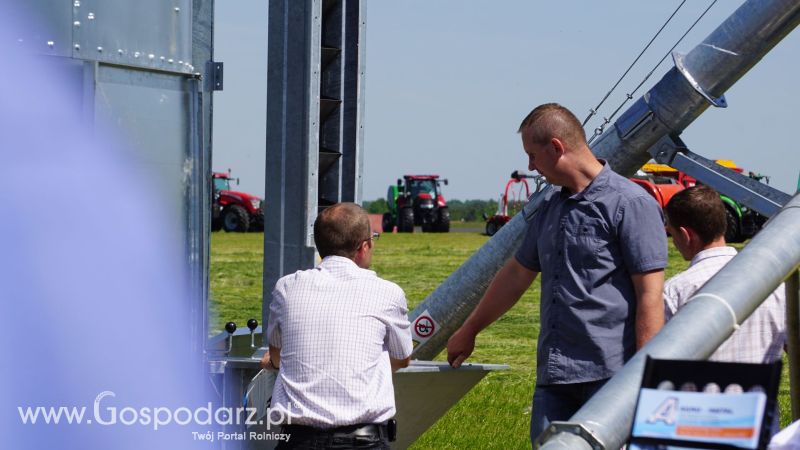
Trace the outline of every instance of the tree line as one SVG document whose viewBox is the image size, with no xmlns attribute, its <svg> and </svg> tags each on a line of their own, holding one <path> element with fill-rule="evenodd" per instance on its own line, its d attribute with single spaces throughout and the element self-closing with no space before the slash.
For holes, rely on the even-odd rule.
<svg viewBox="0 0 800 450">
<path fill-rule="evenodd" d="M 496 200 L 448 200 L 447 204 L 450 214 L 451 221 L 483 221 L 483 214 L 489 216 L 495 214 L 498 208 L 498 204 Z M 389 211 L 386 200 L 380 197 L 379 199 L 371 201 L 363 201 L 363 207 L 371 214 L 382 214 Z"/>
</svg>

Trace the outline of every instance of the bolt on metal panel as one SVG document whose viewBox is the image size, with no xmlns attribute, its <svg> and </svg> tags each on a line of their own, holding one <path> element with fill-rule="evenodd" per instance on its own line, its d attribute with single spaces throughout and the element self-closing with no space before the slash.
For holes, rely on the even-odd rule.
<svg viewBox="0 0 800 450">
<path fill-rule="evenodd" d="M 73 0 L 71 4 L 72 12 L 71 26 L 72 30 L 71 57 L 148 68 L 171 72 L 192 73 L 198 71 L 192 64 L 192 0 L 140 0 L 133 2 L 98 0 Z"/>
</svg>

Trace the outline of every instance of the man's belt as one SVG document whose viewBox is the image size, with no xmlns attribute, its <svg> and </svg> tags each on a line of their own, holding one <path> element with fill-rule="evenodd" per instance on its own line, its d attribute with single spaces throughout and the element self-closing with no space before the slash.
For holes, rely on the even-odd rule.
<svg viewBox="0 0 800 450">
<path fill-rule="evenodd" d="M 378 424 L 359 424 L 323 429 L 302 425 L 282 425 L 282 433 L 290 434 L 295 438 L 329 437 L 334 438 L 340 437 L 344 438 L 351 437 L 375 437 L 389 440 L 393 440 L 394 436 L 390 436 L 389 427 L 383 422 Z"/>
</svg>

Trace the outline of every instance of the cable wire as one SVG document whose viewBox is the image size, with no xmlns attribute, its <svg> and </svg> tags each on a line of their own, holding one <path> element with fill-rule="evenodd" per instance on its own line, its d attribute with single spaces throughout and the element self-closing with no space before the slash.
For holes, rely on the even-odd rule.
<svg viewBox="0 0 800 450">
<path fill-rule="evenodd" d="M 595 108 L 591 109 L 589 114 L 583 122 L 581 126 L 585 126 L 590 119 L 596 114 L 599 109 L 635 65 L 648 49 L 677 13 L 686 2 L 686 0 L 683 0 L 660 28 L 650 40 L 644 48 L 616 82 L 612 87 L 605 95 Z"/>
<path fill-rule="evenodd" d="M 609 117 L 605 118 L 602 125 L 595 129 L 594 133 L 587 143 L 590 144 L 596 139 L 596 137 L 602 134 L 606 126 L 616 115 L 628 101 L 632 99 L 634 94 L 641 88 L 655 71 L 682 41 L 717 2 L 719 0 L 713 0 L 710 4 L 667 52 L 637 86 L 631 93 L 626 94 L 626 98 L 614 111 Z"/>
</svg>

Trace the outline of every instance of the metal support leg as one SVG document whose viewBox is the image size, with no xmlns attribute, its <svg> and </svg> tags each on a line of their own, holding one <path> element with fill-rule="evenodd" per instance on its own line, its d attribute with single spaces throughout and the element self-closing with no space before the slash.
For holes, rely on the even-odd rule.
<svg viewBox="0 0 800 450">
<path fill-rule="evenodd" d="M 789 363 L 790 393 L 792 417 L 792 421 L 800 420 L 800 271 L 796 271 L 786 279 L 785 285 L 786 293 L 786 316 L 787 350 Z"/>
<path fill-rule="evenodd" d="M 790 200 L 791 196 L 765 184 L 720 165 L 713 161 L 691 152 L 683 142 L 676 136 L 665 136 L 648 150 L 657 162 L 668 165 L 694 178 L 765 216 L 770 217 L 776 213 Z"/>
</svg>

